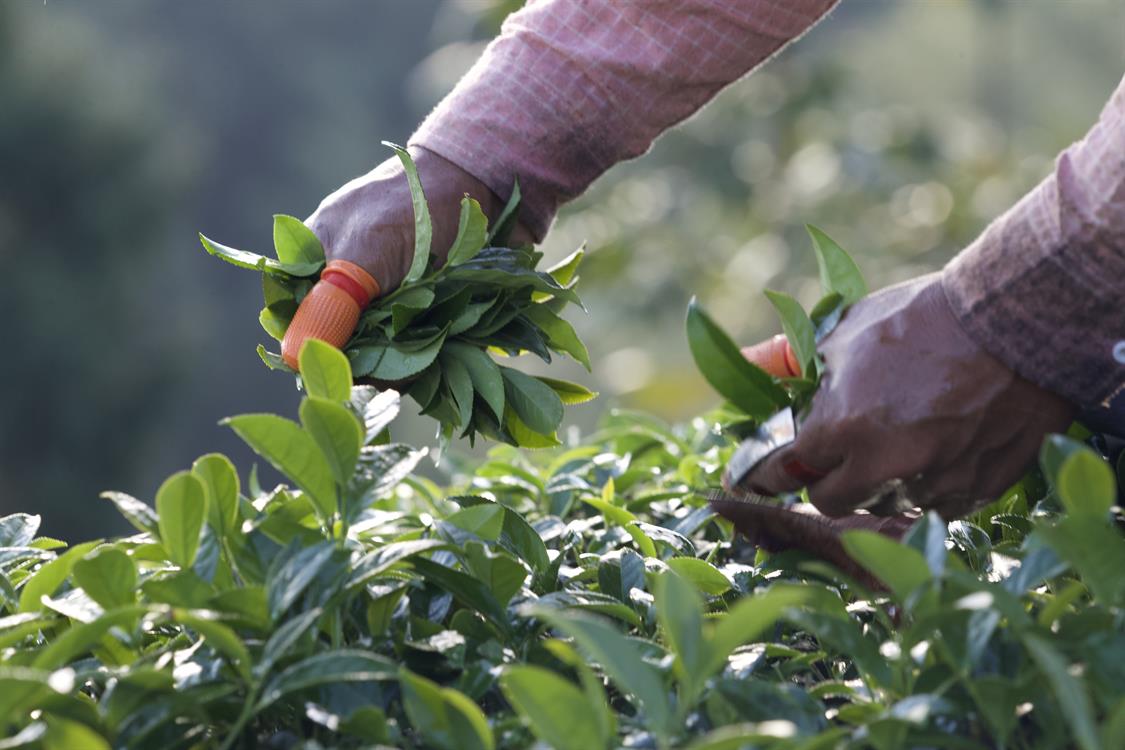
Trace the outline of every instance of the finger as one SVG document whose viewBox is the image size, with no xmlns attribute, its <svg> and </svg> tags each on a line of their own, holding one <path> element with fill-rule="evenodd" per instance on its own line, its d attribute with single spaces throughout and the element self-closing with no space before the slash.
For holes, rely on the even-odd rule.
<svg viewBox="0 0 1125 750">
<path fill-rule="evenodd" d="M 801 368 L 785 336 L 780 334 L 769 339 L 744 348 L 740 350 L 745 358 L 769 374 L 775 377 L 801 377 Z"/>
<path fill-rule="evenodd" d="M 328 263 L 319 280 L 301 302 L 285 333 L 282 343 L 282 355 L 286 363 L 295 370 L 299 368 L 299 353 L 305 341 L 311 338 L 322 340 L 338 348 L 342 348 L 355 330 L 360 314 L 373 297 L 379 294 L 379 283 L 357 265 L 343 260 L 333 260 Z"/>
<path fill-rule="evenodd" d="M 744 478 L 743 486 L 759 494 L 776 495 L 788 492 L 794 492 L 821 480 L 843 461 L 836 442 L 830 439 L 830 429 L 821 424 L 816 400 L 814 400 L 809 416 L 802 424 L 793 443 L 768 456 Z"/>
</svg>

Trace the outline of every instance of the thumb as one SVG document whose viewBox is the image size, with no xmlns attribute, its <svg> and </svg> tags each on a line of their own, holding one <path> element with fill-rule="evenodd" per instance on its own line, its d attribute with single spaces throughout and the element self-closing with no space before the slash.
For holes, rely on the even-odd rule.
<svg viewBox="0 0 1125 750">
<path fill-rule="evenodd" d="M 357 265 L 343 260 L 332 260 L 327 264 L 319 280 L 301 302 L 282 340 L 282 357 L 292 369 L 299 369 L 299 353 L 305 341 L 314 338 L 325 341 L 335 347 L 342 349 L 356 328 L 360 315 L 371 299 L 379 294 L 379 285 L 373 277 Z"/>
<path fill-rule="evenodd" d="M 748 347 L 744 347 L 741 351 L 744 357 L 749 361 L 774 377 L 801 377 L 801 367 L 785 335 L 779 334 L 771 338 Z"/>
</svg>

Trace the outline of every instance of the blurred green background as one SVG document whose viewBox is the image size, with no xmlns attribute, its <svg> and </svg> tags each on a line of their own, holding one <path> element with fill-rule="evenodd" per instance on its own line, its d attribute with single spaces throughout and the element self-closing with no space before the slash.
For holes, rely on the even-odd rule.
<svg viewBox="0 0 1125 750">
<path fill-rule="evenodd" d="M 98 492 L 112 487 L 149 501 L 161 479 L 206 451 L 221 450 L 245 468 L 252 457 L 218 420 L 228 414 L 257 411 L 294 412 L 298 398 L 290 379 L 264 369 L 253 348 L 267 338 L 255 322 L 261 296 L 255 277 L 205 256 L 194 237 L 197 230 L 238 247 L 268 252 L 272 212 L 309 215 L 324 194 L 387 157 L 381 139 L 404 141 L 431 106 L 453 85 L 516 2 L 488 0 L 325 0 L 302 2 L 0 2 L 0 308 L 7 330 L 0 377 L 0 512 L 42 512 L 47 534 L 84 539 L 124 530 Z M 611 171 L 563 214 L 544 247 L 554 260 L 586 240 L 590 249 L 582 290 L 590 315 L 575 321 L 592 350 L 594 375 L 565 363 L 553 370 L 602 391 L 602 399 L 573 411 L 573 423 L 588 427 L 602 409 L 617 405 L 642 408 L 676 420 L 716 401 L 692 367 L 682 333 L 682 311 L 696 293 L 728 330 L 747 343 L 776 331 L 763 288 L 783 289 L 808 303 L 817 297 L 815 266 L 801 225 L 815 222 L 852 251 L 875 288 L 937 268 L 1045 174 L 1058 150 L 1084 134 L 1125 70 L 1125 9 L 1118 0 L 845 0 L 833 16 L 755 75 L 733 86 L 695 118 L 661 140 L 650 155 Z M 408 418 L 396 437 L 426 443 L 433 426 Z"/>
</svg>

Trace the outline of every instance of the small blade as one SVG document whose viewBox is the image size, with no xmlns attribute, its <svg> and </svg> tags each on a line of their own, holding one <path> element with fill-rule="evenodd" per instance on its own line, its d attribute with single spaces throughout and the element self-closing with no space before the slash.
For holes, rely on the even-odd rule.
<svg viewBox="0 0 1125 750">
<path fill-rule="evenodd" d="M 729 490 L 737 488 L 745 492 L 746 488 L 739 487 L 746 478 L 765 458 L 794 441 L 796 437 L 796 423 L 791 408 L 787 407 L 766 420 L 752 436 L 742 441 L 729 461 L 723 476 L 723 486 Z"/>
</svg>

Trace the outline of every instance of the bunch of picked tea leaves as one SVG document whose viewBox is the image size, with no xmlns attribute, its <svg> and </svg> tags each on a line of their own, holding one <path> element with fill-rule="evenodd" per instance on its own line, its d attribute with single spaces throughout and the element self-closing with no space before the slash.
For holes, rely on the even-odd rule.
<svg viewBox="0 0 1125 750">
<path fill-rule="evenodd" d="M 529 351 L 549 363 L 553 353 L 568 355 L 589 369 L 588 352 L 571 325 L 559 315 L 568 304 L 582 305 L 575 291 L 582 248 L 545 273 L 536 268 L 543 255 L 529 247 L 500 247 L 514 219 L 519 199 L 519 186 L 491 230 L 478 202 L 466 196 L 462 199 L 458 231 L 444 265 L 436 268 L 431 253 L 432 228 L 429 212 L 414 164 L 405 150 L 390 143 L 404 165 L 413 200 L 416 239 L 412 263 L 401 287 L 373 301 L 361 316 L 356 331 L 344 348 L 357 380 L 402 390 L 438 421 L 443 439 L 459 435 L 473 440 L 476 435 L 522 447 L 547 447 L 559 444 L 555 433 L 562 420 L 564 405 L 586 402 L 597 395 L 577 384 L 528 374 L 496 363 L 490 353 L 515 356 Z M 326 261 L 320 240 L 298 219 L 278 214 L 273 225 L 276 260 L 221 245 L 201 235 L 206 251 L 238 266 L 261 272 L 265 307 L 259 316 L 262 327 L 280 342 L 302 299 L 314 285 Z M 259 355 L 270 368 L 292 371 L 278 355 L 258 346 Z"/>
</svg>

